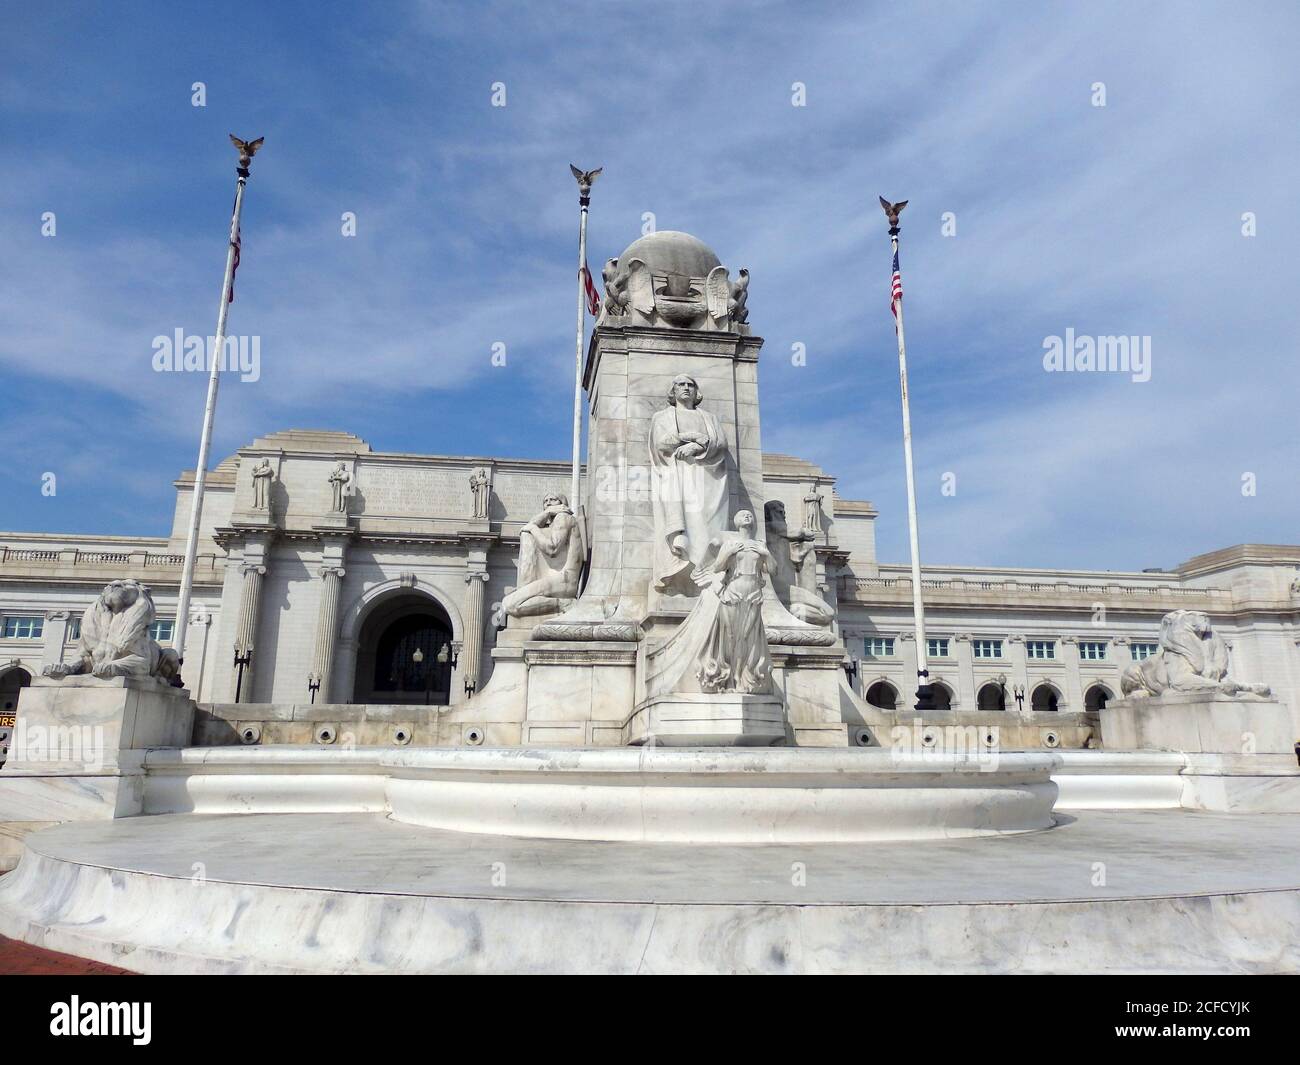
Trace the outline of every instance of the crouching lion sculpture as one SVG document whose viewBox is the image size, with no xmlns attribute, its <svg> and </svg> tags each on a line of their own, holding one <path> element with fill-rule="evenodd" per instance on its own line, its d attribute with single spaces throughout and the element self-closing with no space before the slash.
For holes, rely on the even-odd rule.
<svg viewBox="0 0 1300 1065">
<path fill-rule="evenodd" d="M 1208 616 L 1200 611 L 1176 610 L 1163 617 L 1159 638 L 1159 650 L 1152 657 L 1128 667 L 1121 676 L 1121 689 L 1124 696 L 1156 696 L 1166 693 L 1217 692 L 1227 694 L 1247 693 L 1260 696 L 1271 695 L 1268 685 L 1241 683 L 1228 679 L 1229 653 L 1226 643 L 1213 631 Z"/>
<path fill-rule="evenodd" d="M 90 675 L 102 679 L 117 677 L 154 677 L 169 685 L 179 672 L 179 660 L 174 650 L 161 648 L 149 635 L 149 628 L 157 618 L 150 588 L 133 579 L 115 580 L 106 586 L 96 601 L 82 616 L 75 661 L 48 666 L 42 672 L 55 680 L 71 675 Z"/>
</svg>

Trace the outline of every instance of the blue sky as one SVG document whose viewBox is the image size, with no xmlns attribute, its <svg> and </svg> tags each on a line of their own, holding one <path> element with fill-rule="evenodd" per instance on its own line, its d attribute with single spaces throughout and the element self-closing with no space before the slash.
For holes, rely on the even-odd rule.
<svg viewBox="0 0 1300 1065">
<path fill-rule="evenodd" d="M 169 528 L 175 474 L 194 463 L 205 378 L 152 370 L 154 336 L 212 332 L 234 174 L 227 132 L 268 138 L 250 181 L 232 333 L 261 336 L 261 380 L 223 382 L 213 455 L 220 457 L 264 433 L 287 427 L 345 428 L 384 450 L 568 458 L 576 193 L 568 162 L 606 168 L 594 191 L 589 256 L 594 269 L 640 235 L 643 214 L 706 240 L 731 268 L 750 268 L 750 323 L 767 341 L 760 367 L 764 449 L 809 457 L 838 477 L 840 494 L 876 502 L 881 558 L 907 558 L 896 353 L 888 309 L 889 245 L 876 194 L 905 199 L 903 261 L 924 560 L 937 563 L 1129 569 L 1165 565 L 1239 541 L 1300 543 L 1296 265 L 1300 16 L 1293 4 L 1060 4 L 566 3 L 22 5 L 9 8 L 0 54 L 0 241 L 0 529 L 164 535 Z M 1151 336 L 1153 378 L 1043 371 L 1043 339 L 1066 332 Z M 357 237 L 340 235 L 342 212 L 356 212 Z M 41 495 L 42 472 L 58 473 L 58 495 Z M 1242 236 L 1242 213 L 1255 212 L 1258 235 Z M 493 343 L 506 344 L 507 367 L 491 366 Z M 494 82 L 506 84 L 506 107 L 490 106 Z M 56 213 L 57 236 L 40 235 L 45 211 Z M 806 85 L 806 107 L 791 106 L 793 83 Z M 206 107 L 191 106 L 196 81 L 206 83 Z M 807 366 L 791 365 L 793 344 L 806 345 Z M 956 215 L 956 235 L 940 232 L 944 211 Z"/>
</svg>

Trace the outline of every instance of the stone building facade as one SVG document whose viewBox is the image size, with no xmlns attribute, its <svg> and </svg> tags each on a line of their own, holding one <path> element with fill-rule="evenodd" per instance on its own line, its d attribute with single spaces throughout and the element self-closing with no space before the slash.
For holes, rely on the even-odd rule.
<svg viewBox="0 0 1300 1065">
<path fill-rule="evenodd" d="M 491 679 L 503 597 L 515 584 L 520 529 L 548 494 L 568 491 L 568 463 L 473 456 L 435 456 L 382 452 L 347 432 L 292 430 L 262 436 L 219 464 L 208 478 L 184 679 L 201 702 L 229 721 L 274 717 L 278 707 L 400 707 L 412 721 L 466 701 Z M 1097 715 L 1119 692 L 1119 673 L 1154 647 L 1161 616 L 1179 607 L 1207 612 L 1232 649 L 1234 674 L 1269 682 L 1300 723 L 1300 546 L 1239 545 L 1195 557 L 1168 571 L 1135 573 L 924 566 L 931 673 L 949 720 L 1000 729 L 1004 745 L 1078 747 L 1095 742 Z M 783 502 L 791 528 L 812 531 L 819 592 L 836 609 L 854 687 L 878 712 L 877 727 L 909 721 L 915 669 L 909 568 L 876 559 L 873 505 L 837 497 L 833 475 L 797 457 L 762 455 L 765 497 Z M 193 481 L 191 471 L 178 478 L 174 524 L 168 536 L 147 538 L 0 533 L 0 701 L 11 709 L 19 687 L 70 651 L 79 615 L 107 581 L 132 575 L 153 587 L 164 645 L 170 636 Z M 340 513 L 332 475 L 341 465 L 346 475 Z"/>
</svg>

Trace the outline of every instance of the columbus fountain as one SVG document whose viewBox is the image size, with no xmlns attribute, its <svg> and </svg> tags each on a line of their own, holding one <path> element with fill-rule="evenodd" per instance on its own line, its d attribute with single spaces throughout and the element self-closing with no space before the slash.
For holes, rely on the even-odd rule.
<svg viewBox="0 0 1300 1065">
<path fill-rule="evenodd" d="M 1167 617 L 1159 655 L 1126 681 L 1127 696 L 1104 711 L 1102 748 L 1067 752 L 1005 750 L 932 714 L 882 735 L 847 679 L 836 613 L 792 557 L 782 507 L 765 492 L 761 458 L 757 338 L 748 324 L 748 271 L 730 272 L 708 246 L 685 233 L 661 232 L 640 238 L 605 266 L 606 297 L 587 351 L 584 382 L 590 431 L 582 499 L 550 494 L 520 533 L 517 585 L 506 599 L 488 686 L 430 721 L 429 744 L 392 746 L 196 743 L 195 702 L 174 681 L 178 662 L 147 637 L 154 608 L 146 586 L 117 580 L 85 611 L 76 655 L 22 692 L 11 756 L 0 773 L 0 825 L 20 859 L 0 883 L 0 934 L 145 972 L 448 972 L 1283 971 L 1300 969 L 1300 786 L 1290 714 L 1261 685 L 1232 682 L 1208 618 Z M 94 736 L 95 758 L 50 739 L 70 732 Z"/>
</svg>

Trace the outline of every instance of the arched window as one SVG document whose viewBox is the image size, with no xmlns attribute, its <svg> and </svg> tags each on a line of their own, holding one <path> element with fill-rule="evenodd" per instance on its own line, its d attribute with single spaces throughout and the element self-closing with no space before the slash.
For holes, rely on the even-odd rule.
<svg viewBox="0 0 1300 1065">
<path fill-rule="evenodd" d="M 1001 685 L 990 682 L 983 685 L 979 690 L 977 698 L 977 706 L 979 711 L 1005 711 L 1005 693 Z"/>
<path fill-rule="evenodd" d="M 1103 685 L 1093 684 L 1085 694 L 1085 709 L 1090 712 L 1097 712 L 1104 710 L 1111 697 L 1111 693 Z"/>
<path fill-rule="evenodd" d="M 1039 685 L 1033 690 L 1031 700 L 1031 709 L 1035 712 L 1057 712 L 1059 708 L 1059 694 L 1052 684 L 1044 683 Z"/>
<path fill-rule="evenodd" d="M 952 694 L 945 684 L 934 682 L 932 686 L 933 692 L 933 700 L 937 711 L 943 712 L 947 712 L 951 711 L 951 704 Z"/>
<path fill-rule="evenodd" d="M 898 694 L 895 688 L 886 681 L 878 681 L 869 687 L 866 694 L 866 701 L 872 706 L 882 710 L 892 711 L 897 707 Z"/>
</svg>

